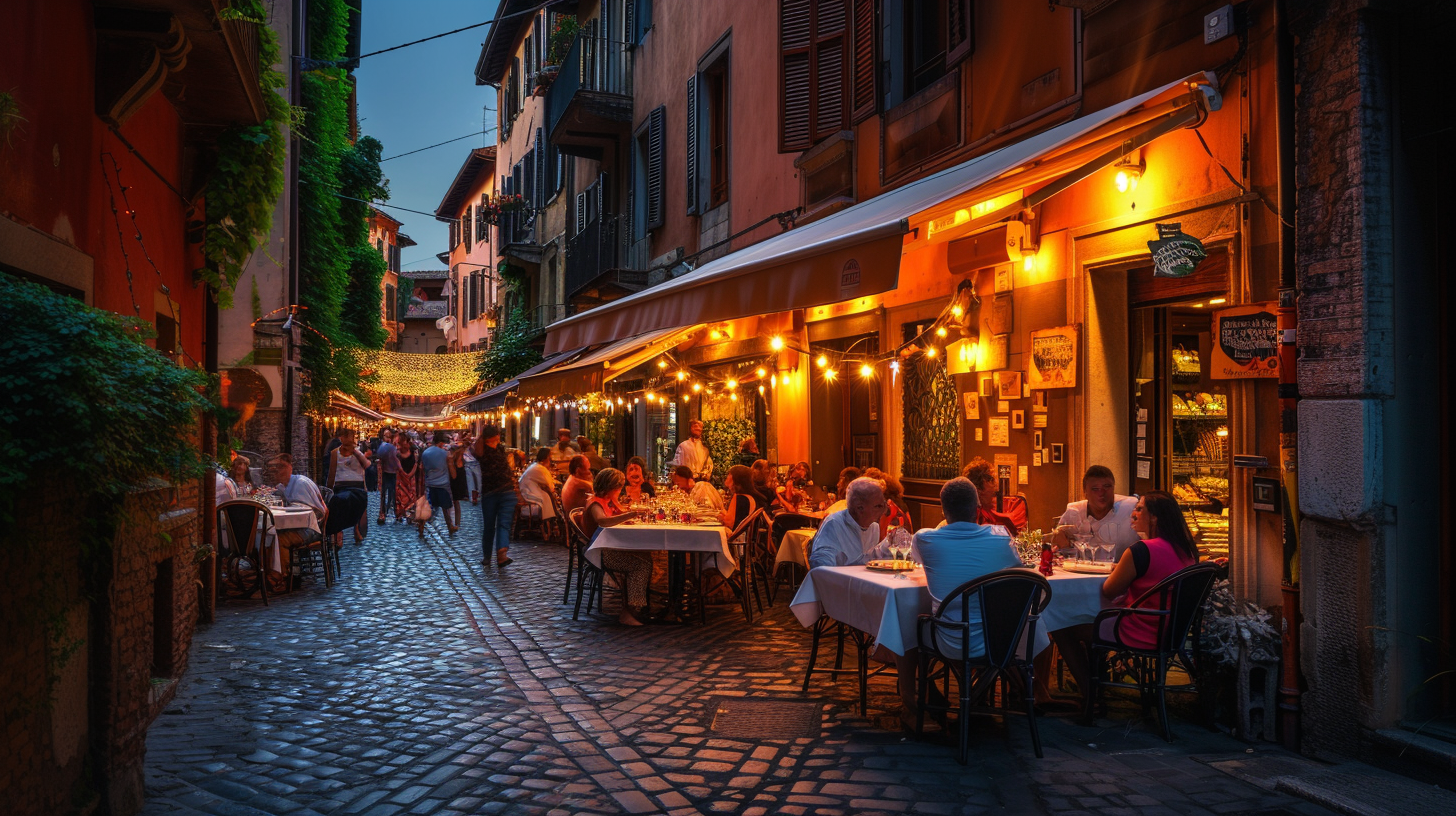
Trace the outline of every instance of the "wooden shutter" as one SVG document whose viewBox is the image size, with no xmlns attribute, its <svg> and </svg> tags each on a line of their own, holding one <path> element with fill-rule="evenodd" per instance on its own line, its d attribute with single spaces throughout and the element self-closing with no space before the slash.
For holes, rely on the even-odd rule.
<svg viewBox="0 0 1456 816">
<path fill-rule="evenodd" d="M 695 215 L 699 213 L 698 191 L 699 181 L 698 176 L 699 160 L 698 153 L 699 129 L 698 76 L 694 74 L 688 78 L 686 100 L 686 171 L 687 215 Z"/>
<path fill-rule="evenodd" d="M 665 165 L 665 106 L 659 106 L 653 110 L 649 116 L 647 170 L 646 176 L 648 185 L 647 202 L 647 229 L 655 229 L 663 226 L 665 209 L 664 204 L 665 192 L 664 187 Z"/>
<path fill-rule="evenodd" d="M 852 89 L 850 101 L 852 121 L 857 123 L 874 114 L 877 108 L 875 80 L 877 72 L 875 57 L 876 28 L 875 23 L 875 0 L 852 0 L 853 4 L 851 24 L 850 48 L 852 59 L 850 71 Z"/>
<path fill-rule="evenodd" d="M 820 0 L 815 5 L 814 36 L 814 90 L 812 96 L 814 107 L 814 126 L 813 141 L 817 142 L 843 129 L 847 124 L 846 93 L 847 83 L 846 0 Z"/>
<path fill-rule="evenodd" d="M 466 252 L 470 252 L 471 236 L 471 226 L 470 222 L 471 214 L 471 209 L 468 205 L 460 220 L 460 225 L 462 240 L 465 245 Z"/>
<path fill-rule="evenodd" d="M 453 220 L 448 223 L 449 240 L 449 247 L 452 251 L 458 244 L 458 224 Z"/>
<path fill-rule="evenodd" d="M 547 151 L 544 147 L 542 137 L 542 129 L 538 127 L 535 131 L 533 152 L 536 164 L 535 183 L 535 206 L 539 209 L 545 207 L 548 195 L 548 158 Z"/>
<path fill-rule="evenodd" d="M 586 224 L 586 192 L 581 192 L 576 195 L 575 200 L 575 230 L 576 234 L 580 234 L 585 230 Z"/>
<path fill-rule="evenodd" d="M 812 145 L 812 86 L 811 61 L 813 0 L 781 0 L 780 40 L 781 54 L 780 112 L 781 118 L 780 152 L 803 151 Z"/>
<path fill-rule="evenodd" d="M 973 0 L 946 0 L 947 62 L 948 67 L 957 63 L 969 56 L 974 51 L 974 33 Z"/>
</svg>

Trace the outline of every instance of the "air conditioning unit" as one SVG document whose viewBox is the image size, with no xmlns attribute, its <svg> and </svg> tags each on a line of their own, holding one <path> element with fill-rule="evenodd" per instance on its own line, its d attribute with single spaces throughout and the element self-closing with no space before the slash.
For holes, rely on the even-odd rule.
<svg viewBox="0 0 1456 816">
<path fill-rule="evenodd" d="M 994 225 L 984 230 L 948 243 L 947 266 L 952 274 L 961 274 L 1022 260 L 1024 253 L 1032 249 L 1027 242 L 1028 238 L 1025 224 L 1019 221 L 1010 221 Z"/>
</svg>

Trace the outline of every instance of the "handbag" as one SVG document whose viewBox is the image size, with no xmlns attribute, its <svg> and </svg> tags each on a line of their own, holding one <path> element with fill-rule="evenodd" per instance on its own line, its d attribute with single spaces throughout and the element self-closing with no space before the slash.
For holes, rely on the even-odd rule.
<svg viewBox="0 0 1456 816">
<path fill-rule="evenodd" d="M 414 507 L 414 520 L 418 522 L 425 522 L 430 520 L 432 516 L 432 509 L 427 496 L 420 496 L 416 501 Z"/>
</svg>

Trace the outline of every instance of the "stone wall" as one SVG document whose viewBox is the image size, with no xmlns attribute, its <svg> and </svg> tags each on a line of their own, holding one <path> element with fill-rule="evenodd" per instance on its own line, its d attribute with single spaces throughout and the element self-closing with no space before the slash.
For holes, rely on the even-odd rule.
<svg viewBox="0 0 1456 816">
<path fill-rule="evenodd" d="M 84 810 L 99 804 L 103 813 L 129 814 L 141 809 L 146 729 L 174 693 L 176 680 L 186 668 L 198 611 L 198 565 L 194 556 L 201 541 L 199 481 L 176 488 L 160 486 L 127 497 L 109 548 L 96 545 L 91 538 L 104 531 L 105 509 L 97 505 L 78 507 L 76 496 L 54 481 L 34 494 L 49 499 L 28 504 L 0 547 L 0 570 L 18 577 L 0 597 L 0 616 L 6 635 L 0 659 L 0 703 L 4 708 L 4 739 L 0 746 L 0 789 L 5 790 L 7 814 L 55 814 Z"/>
</svg>

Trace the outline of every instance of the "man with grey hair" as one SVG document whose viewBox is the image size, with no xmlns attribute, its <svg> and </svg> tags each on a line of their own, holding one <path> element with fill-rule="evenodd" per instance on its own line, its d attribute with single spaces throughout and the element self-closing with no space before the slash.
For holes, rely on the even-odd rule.
<svg viewBox="0 0 1456 816">
<path fill-rule="evenodd" d="M 939 494 L 946 523 L 943 527 L 921 530 L 915 534 L 914 547 L 924 568 L 934 610 L 938 612 L 944 598 L 963 583 L 1000 570 L 1023 566 L 1009 536 L 997 533 L 993 527 L 976 523 L 979 507 L 977 487 L 966 477 L 958 477 L 947 482 Z M 982 656 L 984 650 L 979 638 L 980 622 L 978 609 L 972 604 L 970 611 L 972 657 Z M 958 654 L 959 646 L 942 641 L 938 646 L 948 655 Z M 959 609 L 945 611 L 946 616 L 959 617 Z"/>
<path fill-rule="evenodd" d="M 846 507 L 826 517 L 813 539 L 809 567 L 851 566 L 863 564 L 877 553 L 880 543 L 879 519 L 884 515 L 886 504 L 883 488 L 877 480 L 866 478 L 857 478 L 849 484 L 846 493 Z"/>
</svg>

